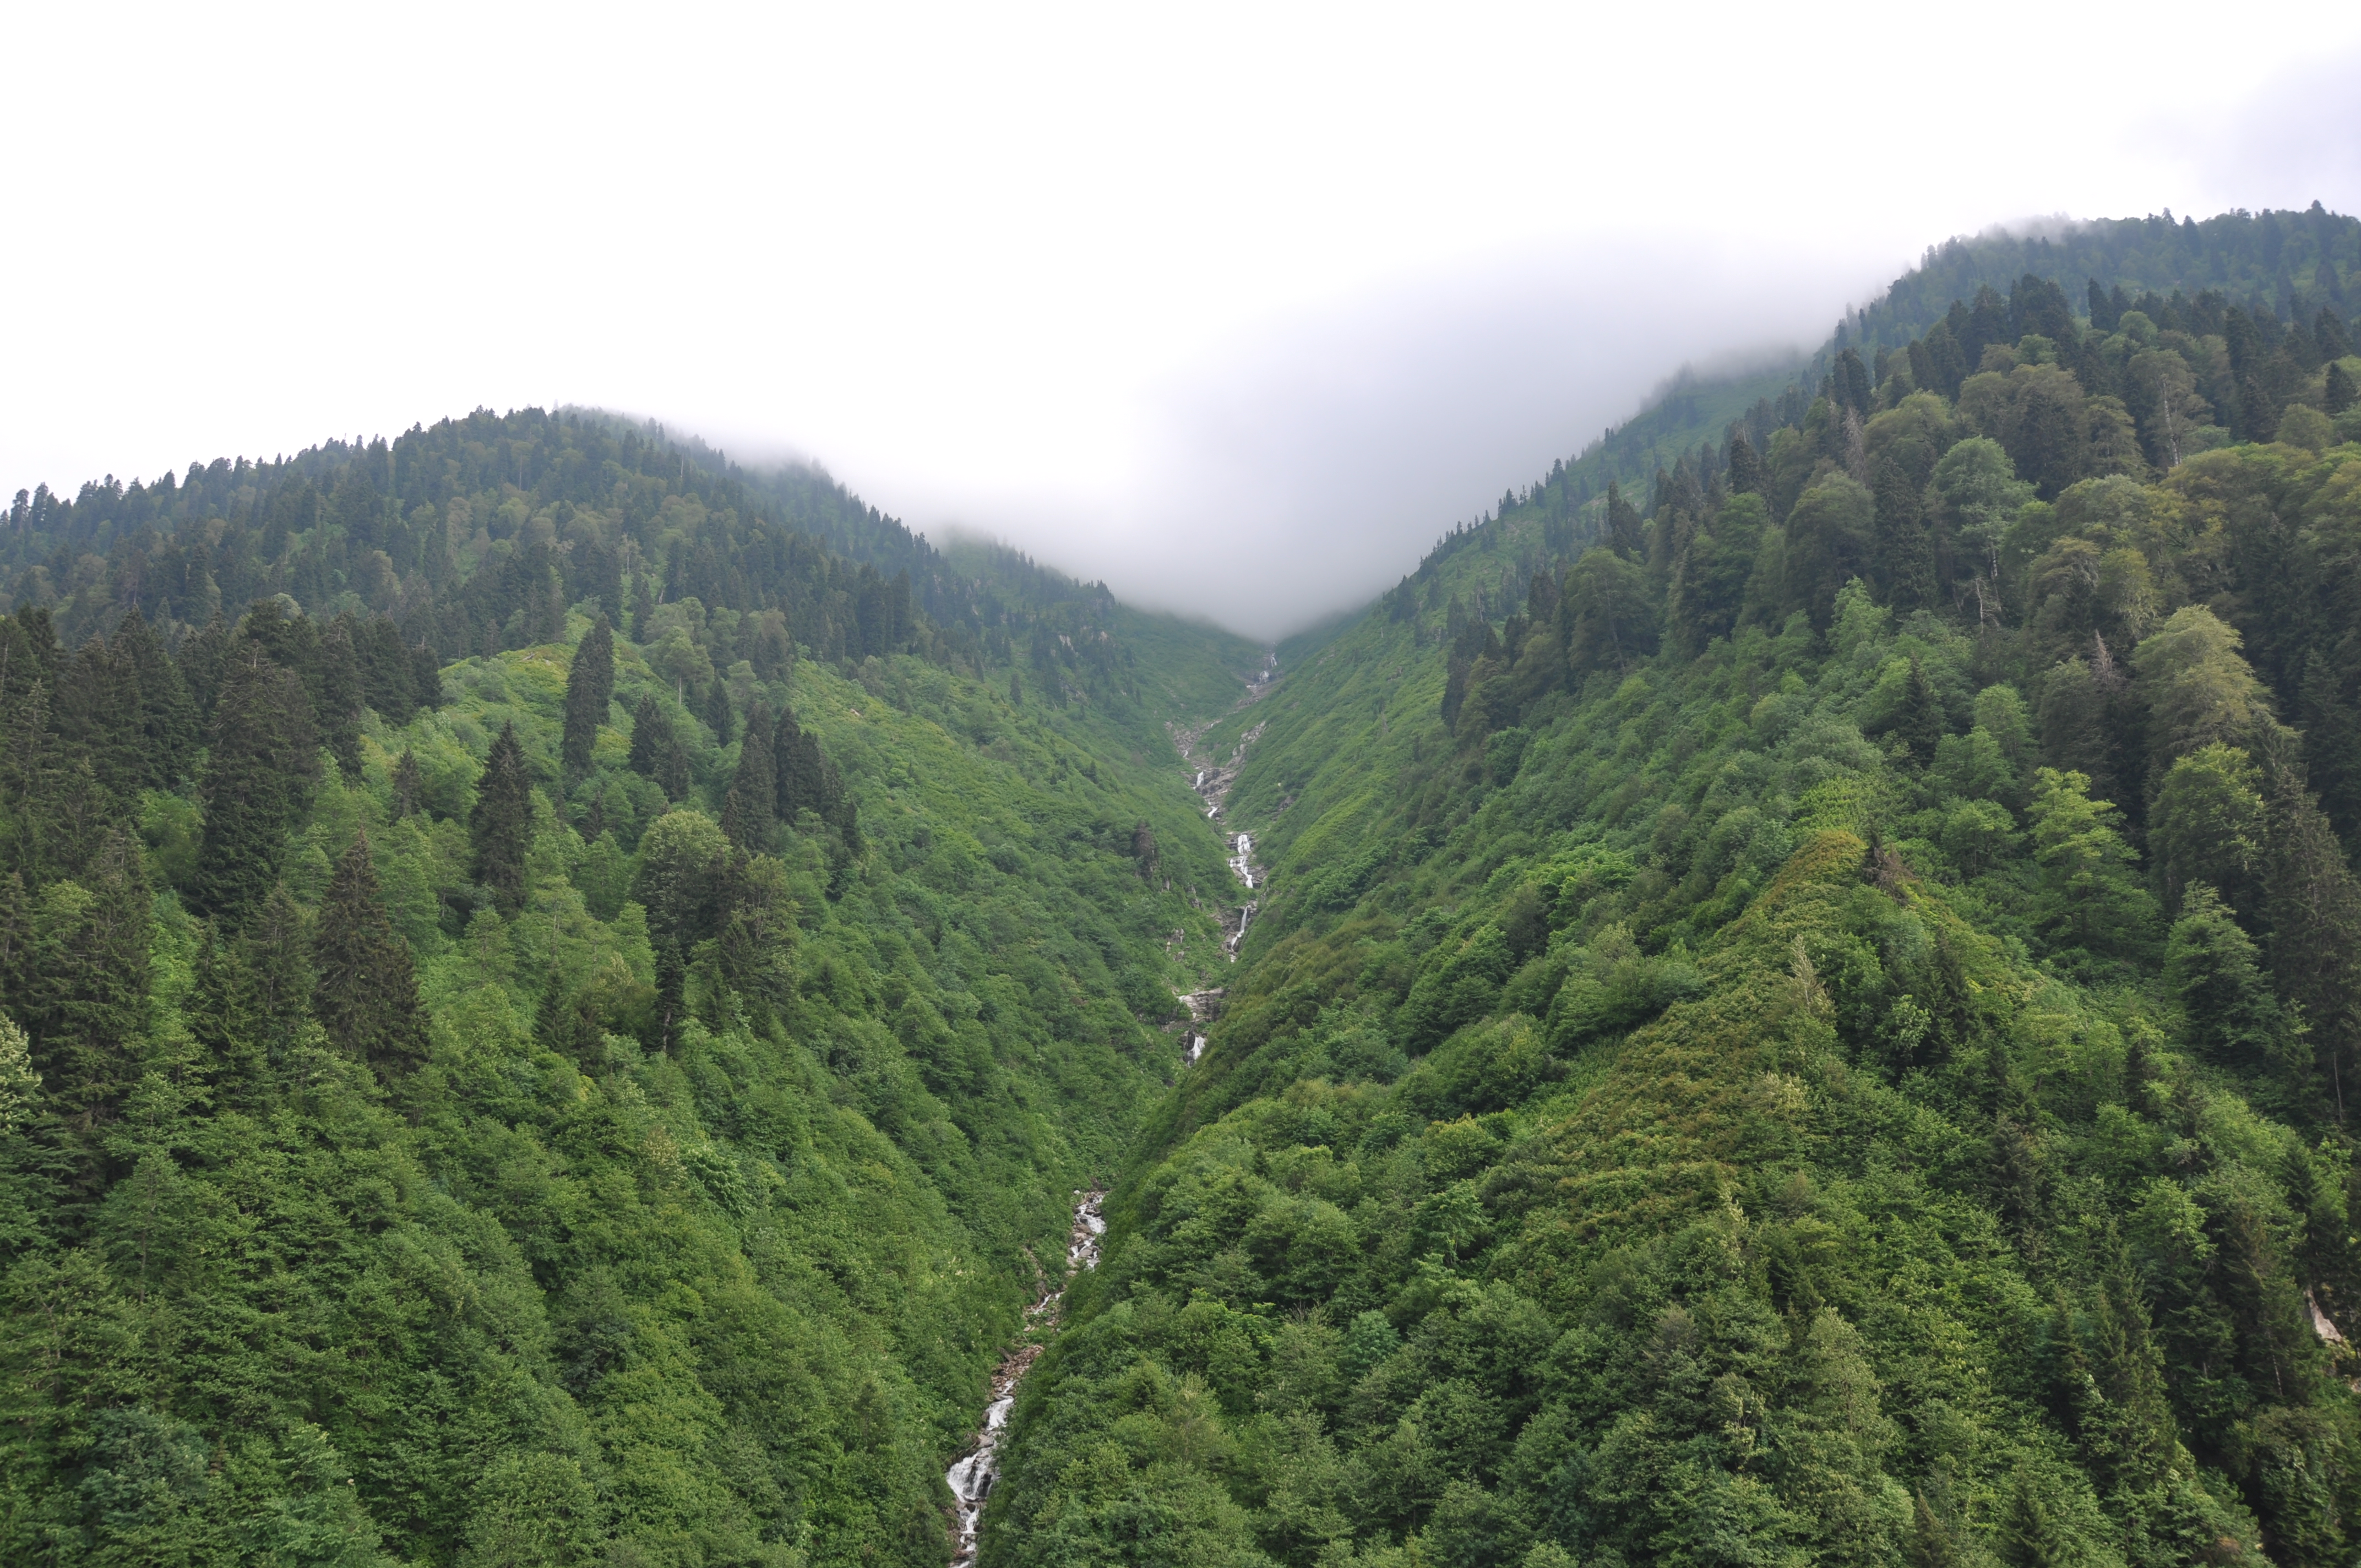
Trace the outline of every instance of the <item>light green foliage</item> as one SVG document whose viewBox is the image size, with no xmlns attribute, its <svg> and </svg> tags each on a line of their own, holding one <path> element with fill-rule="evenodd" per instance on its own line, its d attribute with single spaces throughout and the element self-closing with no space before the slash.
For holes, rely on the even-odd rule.
<svg viewBox="0 0 2361 1568">
<path fill-rule="evenodd" d="M 2240 653 L 2241 636 L 2202 606 L 2191 605 L 2176 611 L 2158 631 L 2139 643 L 2133 658 L 2142 697 L 2151 717 L 2153 765 L 2161 770 L 2200 748 L 2246 741 L 2270 724 L 2267 695 Z"/>
<path fill-rule="evenodd" d="M 2091 799 L 2086 775 L 2045 767 L 2036 771 L 2029 813 L 2035 858 L 2041 870 L 2044 898 L 2041 918 L 2070 945 L 2104 953 L 2136 954 L 2150 941 L 2156 915 L 2153 901 L 2132 872 L 2138 857 L 2118 828 L 2119 813 L 2111 802 Z"/>
<path fill-rule="evenodd" d="M 2174 762 L 2150 810 L 2150 839 L 2161 866 L 2167 895 L 2177 903 L 2184 889 L 2198 883 L 2209 884 L 2235 908 L 2254 916 L 2258 910 L 2267 826 L 2259 769 L 2243 750 L 2217 741 L 2201 747 Z"/>
<path fill-rule="evenodd" d="M 32 1068 L 29 1041 L 23 1029 L 12 1021 L 0 1016 L 0 1136 L 11 1132 L 38 1102 L 40 1080 Z"/>
</svg>

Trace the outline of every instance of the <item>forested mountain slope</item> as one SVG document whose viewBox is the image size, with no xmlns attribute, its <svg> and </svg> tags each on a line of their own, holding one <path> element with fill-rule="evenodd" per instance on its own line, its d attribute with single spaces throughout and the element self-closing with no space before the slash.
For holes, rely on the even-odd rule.
<svg viewBox="0 0 2361 1568">
<path fill-rule="evenodd" d="M 1256 652 L 1235 638 L 1126 612 L 1038 569 L 969 572 L 959 620 L 914 604 L 910 576 L 829 552 L 759 482 L 610 422 L 528 413 L 456 421 L 383 444 L 20 501 L 6 543 L 22 598 L 0 629 L 0 1560 L 14 1563 L 930 1563 L 947 1554 L 941 1469 L 963 1444 L 1044 1271 L 1060 1272 L 1072 1190 L 1109 1173 L 1180 1059 L 1173 999 L 1221 963 L 1223 865 L 1163 728 L 1175 690 L 1227 707 Z M 1115 626 L 1156 639 L 1159 684 L 1140 684 Z"/>
<path fill-rule="evenodd" d="M 2361 1541 L 2361 1250 L 2348 1099 L 2361 1094 L 2361 905 L 2348 851 L 2361 833 L 2361 362 L 2330 296 L 2353 285 L 2352 223 L 2334 219 L 2334 251 L 2295 258 L 2294 311 L 2205 291 L 2125 298 L 2036 277 L 1944 309 L 1909 343 L 1831 345 L 1820 373 L 1621 502 L 1590 543 L 1545 494 L 1455 536 L 1356 624 L 1279 651 L 1283 679 L 1204 741 L 1245 759 L 1224 811 L 1268 873 L 1224 1014 L 1112 1200 L 1105 1258 L 1024 1396 L 986 1537 L 986 1563 L 1547 1565 L 1660 1563 L 2347 1563 Z"/>
<path fill-rule="evenodd" d="M 1482 521 L 1526 508 L 1546 521 L 1556 553 L 1602 538 L 1609 528 L 1609 489 L 1618 487 L 1641 506 L 1651 477 L 1686 457 L 1701 466 L 1721 451 L 1729 424 L 1740 421 L 1758 451 L 1774 429 L 1799 422 L 1815 388 L 1846 347 L 1852 347 L 1871 382 L 1883 382 L 1881 357 L 1924 337 L 1951 387 L 1979 365 L 1986 344 L 2017 344 L 2025 327 L 2010 315 L 2009 299 L 2026 276 L 2055 285 L 2097 324 L 2111 325 L 2136 304 L 2157 327 L 2220 336 L 2227 307 L 2289 323 L 2306 336 L 2323 306 L 2349 321 L 2351 279 L 2361 267 L 2361 220 L 2326 213 L 2316 202 L 2309 211 L 2232 212 L 2203 220 L 2169 215 L 2021 225 L 1946 241 L 1872 302 L 1848 311 L 1832 339 L 1798 366 L 1777 362 L 1737 374 L 1682 369 L 1655 392 L 1638 414 L 1605 433 L 1532 485 L 1510 490 Z M 2191 362 L 2216 410 L 2226 411 L 2236 399 L 2222 391 L 2246 370 L 2229 364 L 2226 337 L 2218 355 Z M 2124 391 L 2086 365 L 2076 367 L 2093 391 Z"/>
</svg>

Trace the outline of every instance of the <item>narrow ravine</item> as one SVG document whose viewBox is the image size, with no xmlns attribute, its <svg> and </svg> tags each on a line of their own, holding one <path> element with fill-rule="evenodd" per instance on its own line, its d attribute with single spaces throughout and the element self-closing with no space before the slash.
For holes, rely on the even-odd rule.
<svg viewBox="0 0 2361 1568">
<path fill-rule="evenodd" d="M 971 1451 L 950 1468 L 945 1477 L 956 1502 L 952 1568 L 971 1568 L 977 1557 L 981 1517 L 1000 1469 L 998 1449 L 1016 1400 L 1018 1387 L 1045 1346 L 1045 1333 L 1054 1329 L 1066 1288 L 1046 1289 L 1027 1310 L 1027 1340 L 1009 1354 L 994 1375 L 984 1420 Z M 1105 1191 L 1095 1188 L 1077 1194 L 1077 1204 L 1070 1231 L 1067 1283 L 1097 1263 L 1105 1225 L 1103 1212 Z"/>
<path fill-rule="evenodd" d="M 1045 1290 L 1027 1310 L 1026 1341 L 1009 1353 L 994 1375 L 984 1420 L 968 1453 L 950 1467 L 945 1477 L 955 1502 L 952 1568 L 972 1568 L 979 1552 L 981 1519 L 1001 1468 L 999 1450 L 1022 1382 L 1054 1331 L 1066 1288 Z M 1217 817 L 1249 749 L 1262 732 L 1258 724 L 1243 734 L 1225 763 L 1198 758 L 1195 751 L 1210 723 L 1188 728 L 1167 725 L 1191 774 L 1191 788 L 1207 803 L 1206 819 Z M 1105 1224 L 1102 1211 L 1106 1193 L 1095 1189 L 1079 1193 L 1069 1238 L 1068 1281 L 1097 1264 Z M 1191 1026 L 1184 1060 L 1194 1065 L 1207 1047 L 1205 1033 L 1225 992 L 1219 987 L 1179 997 L 1190 1013 Z M 1251 833 L 1229 833 L 1230 867 L 1250 894 L 1258 884 Z M 1236 707 L 1248 707 L 1265 695 L 1277 676 L 1278 656 L 1273 649 L 1247 685 Z M 1237 911 L 1236 925 L 1224 944 L 1233 959 L 1257 904 L 1249 897 Z"/>
<path fill-rule="evenodd" d="M 1265 728 L 1258 723 L 1243 733 L 1226 761 L 1199 756 L 1198 748 L 1213 720 L 1189 728 L 1169 723 L 1167 727 L 1192 776 L 1191 787 L 1204 802 L 1207 821 L 1220 817 L 1250 749 Z M 1228 864 L 1250 895 L 1257 889 L 1259 878 L 1252 858 L 1253 838 L 1248 832 L 1224 832 L 1231 852 Z M 1279 675 L 1276 650 L 1268 650 L 1262 666 L 1246 682 L 1246 690 L 1231 711 L 1253 705 L 1266 695 Z M 1235 908 L 1235 926 L 1225 917 L 1224 950 L 1234 961 L 1250 922 L 1258 908 L 1258 901 L 1250 896 Z M 1191 1046 L 1187 1058 L 1192 1063 L 1202 1049 L 1202 1036 Z"/>
</svg>

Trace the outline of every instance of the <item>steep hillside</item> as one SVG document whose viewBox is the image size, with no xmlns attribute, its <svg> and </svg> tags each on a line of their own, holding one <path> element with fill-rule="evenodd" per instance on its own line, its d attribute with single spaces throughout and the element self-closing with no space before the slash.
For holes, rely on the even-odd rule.
<svg viewBox="0 0 2361 1568">
<path fill-rule="evenodd" d="M 2209 294 L 2086 314 L 2039 277 L 2021 279 L 1968 366 L 1944 325 L 1871 362 L 1841 347 L 1767 432 L 1741 425 L 1582 547 L 1544 498 L 1457 534 L 1357 623 L 1279 650 L 1282 680 L 1203 741 L 1243 759 L 1223 815 L 1252 838 L 1265 878 L 1224 1014 L 1110 1202 L 1106 1255 L 1019 1407 L 987 1563 L 2344 1563 L 2361 1536 L 2355 1153 L 2345 1103 L 2361 1045 L 2361 893 L 2351 872 L 2361 614 L 2361 363 L 2334 311 L 2286 320 Z"/>
<path fill-rule="evenodd" d="M 2235 212 L 2202 220 L 2160 216 L 2018 226 L 1947 241 L 1873 301 L 1848 312 L 1830 340 L 1806 359 L 1730 374 L 1705 374 L 1686 367 L 1653 394 L 1639 414 L 1609 430 L 1532 485 L 1509 490 L 1485 521 L 1522 510 L 1549 523 L 1554 553 L 1606 536 L 1610 487 L 1653 512 L 1655 501 L 1647 488 L 1686 458 L 1698 469 L 1712 466 L 1735 425 L 1761 450 L 1773 430 L 1799 422 L 1815 389 L 1849 345 L 1872 381 L 1883 381 L 1880 359 L 1926 334 L 1939 356 L 1945 340 L 1959 356 L 1961 375 L 1978 368 L 1985 344 L 2016 344 L 2025 330 L 2009 316 L 2008 299 L 2026 277 L 2048 283 L 2109 327 L 2136 305 L 2161 328 L 2168 313 L 2196 314 L 2213 325 L 2191 330 L 2219 334 L 2228 306 L 2309 329 L 2323 306 L 2349 318 L 2354 278 L 2361 269 L 2361 220 L 2326 213 L 2316 202 L 2309 211 Z"/>
<path fill-rule="evenodd" d="M 1162 725 L 1235 699 L 1238 640 L 1112 608 L 995 662 L 981 634 L 1067 624 L 1038 602 L 968 628 L 936 624 L 894 576 L 836 555 L 687 452 L 529 414 L 464 422 L 390 444 L 25 505 L 11 542 L 33 602 L 0 621 L 0 1558 L 12 1563 L 939 1563 L 947 1553 L 942 1482 L 1044 1273 L 1060 1273 L 1072 1191 L 1111 1173 L 1181 1058 L 1175 998 L 1225 965 L 1216 898 L 1226 874 Z M 1167 674 L 1140 684 L 1101 624 L 1153 640 Z M 426 641 L 484 652 L 438 662 Z"/>
</svg>

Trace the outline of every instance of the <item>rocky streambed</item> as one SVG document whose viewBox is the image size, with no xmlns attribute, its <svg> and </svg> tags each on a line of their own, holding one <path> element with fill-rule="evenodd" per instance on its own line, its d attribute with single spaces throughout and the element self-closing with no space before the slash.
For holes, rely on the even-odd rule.
<svg viewBox="0 0 2361 1568">
<path fill-rule="evenodd" d="M 999 1448 L 1022 1381 L 1046 1344 L 1041 1332 L 1054 1326 L 1066 1287 L 1047 1288 L 1027 1311 L 1027 1338 L 1006 1356 L 994 1376 L 984 1420 L 969 1453 L 951 1466 L 945 1475 L 956 1505 L 953 1568 L 971 1568 L 977 1557 L 981 1517 L 1000 1471 Z M 1103 1212 L 1105 1192 L 1095 1189 L 1079 1194 L 1070 1231 L 1067 1283 L 1097 1263 L 1105 1226 Z"/>
</svg>

